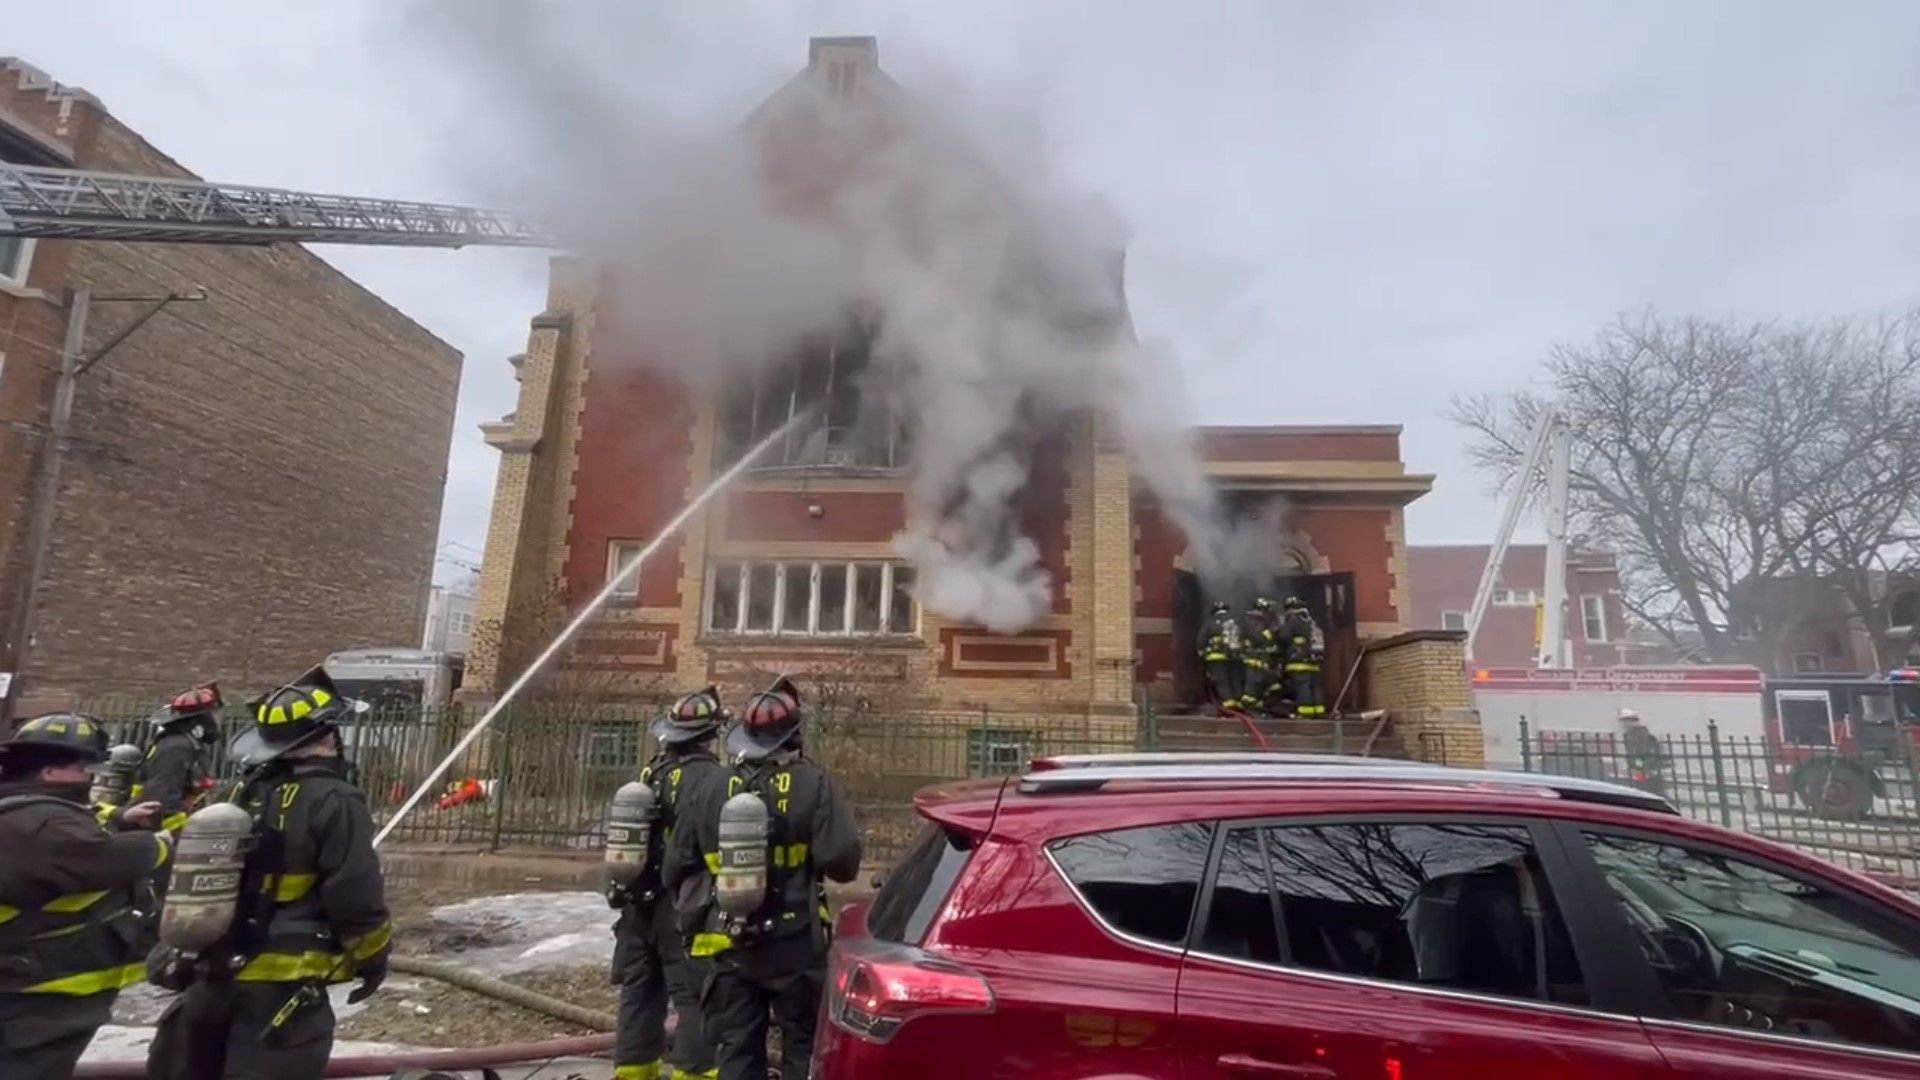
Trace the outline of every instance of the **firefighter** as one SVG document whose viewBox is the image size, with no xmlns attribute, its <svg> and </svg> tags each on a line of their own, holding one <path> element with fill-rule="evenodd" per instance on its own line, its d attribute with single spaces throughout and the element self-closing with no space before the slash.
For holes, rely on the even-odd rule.
<svg viewBox="0 0 1920 1080">
<path fill-rule="evenodd" d="M 1292 702 L 1293 715 L 1304 718 L 1324 717 L 1326 713 L 1320 682 L 1321 667 L 1324 657 L 1324 641 L 1321 631 L 1303 602 L 1297 596 L 1285 599 L 1280 635 L 1283 654 L 1283 682 L 1286 698 Z"/>
<path fill-rule="evenodd" d="M 215 943 L 191 956 L 162 943 L 148 959 L 148 978 L 167 989 L 184 990 L 163 1015 L 149 1054 L 148 1076 L 165 1080 L 199 1080 L 204 1078 L 302 1080 L 321 1077 L 334 1039 L 334 1019 L 325 986 L 358 980 L 347 1000 L 356 1004 L 371 995 L 385 979 L 391 932 L 379 863 L 372 845 L 374 827 L 361 792 L 348 781 L 339 727 L 357 708 L 317 666 L 250 705 L 255 721 L 235 738 L 229 751 L 246 772 L 225 798 L 253 818 L 237 901 Z M 217 805 L 200 809 L 193 818 L 232 810 Z M 190 818 L 185 835 L 192 837 L 196 821 Z"/>
<path fill-rule="evenodd" d="M 1628 769 L 1629 777 L 1634 786 L 1659 795 L 1665 796 L 1665 752 L 1659 740 L 1644 725 L 1638 711 L 1624 707 L 1618 714 L 1620 737 Z"/>
<path fill-rule="evenodd" d="M 219 736 L 218 713 L 222 703 L 216 685 L 209 683 L 175 696 L 164 710 L 151 720 L 157 736 L 136 773 L 131 795 L 137 800 L 146 799 L 160 803 L 162 828 L 176 834 L 203 795 L 203 781 L 209 777 L 205 759 Z"/>
<path fill-rule="evenodd" d="M 1209 690 L 1216 705 L 1224 710 L 1242 708 L 1245 694 L 1245 673 L 1244 666 L 1245 642 L 1241 627 L 1226 601 L 1217 601 L 1211 605 L 1210 615 L 1200 634 L 1200 654 Z"/>
<path fill-rule="evenodd" d="M 798 688 L 784 677 L 771 688 L 750 698 L 726 741 L 732 763 L 722 783 L 711 783 L 694 793 L 665 868 L 667 883 L 699 926 L 689 946 L 690 957 L 711 963 L 700 1000 L 709 1035 L 717 1044 L 721 1080 L 763 1080 L 767 1076 L 769 1015 L 781 1031 L 785 1080 L 806 1080 L 810 1064 L 830 930 L 821 881 L 850 882 L 860 870 L 861 846 L 850 803 L 825 772 L 802 755 L 803 706 Z"/>
<path fill-rule="evenodd" d="M 1278 612 L 1272 600 L 1264 595 L 1256 598 L 1251 609 L 1244 618 L 1247 634 L 1244 646 L 1244 671 L 1243 703 L 1247 711 L 1267 715 L 1271 714 L 1269 699 L 1274 689 L 1281 659 Z"/>
<path fill-rule="evenodd" d="M 97 1029 L 108 1021 L 118 990 L 142 978 L 138 925 L 150 874 L 167 860 L 170 844 L 164 835 L 150 831 L 158 821 L 159 807 L 151 802 L 97 813 L 86 806 L 91 767 L 107 759 L 107 737 L 95 719 L 62 712 L 26 720 L 0 748 L 0 888 L 0 1076 L 58 1080 L 69 1076 Z"/>
<path fill-rule="evenodd" d="M 711 687 L 681 697 L 652 730 L 659 748 L 655 757 L 642 771 L 639 779 L 653 790 L 656 810 L 649 830 L 648 861 L 632 885 L 610 887 L 608 900 L 619 911 L 611 980 L 620 987 L 615 1063 L 615 1080 L 653 1080 L 664 1075 L 662 1058 L 666 1056 L 677 1077 L 716 1076 L 713 1045 L 704 1034 L 696 982 L 688 965 L 684 933 L 661 874 L 661 861 L 681 818 L 680 806 L 691 805 L 694 794 L 723 773 L 715 748 L 719 731 L 727 718 L 716 689 Z M 666 1053 L 665 1024 L 669 1001 L 677 1018 L 671 1053 Z"/>
</svg>

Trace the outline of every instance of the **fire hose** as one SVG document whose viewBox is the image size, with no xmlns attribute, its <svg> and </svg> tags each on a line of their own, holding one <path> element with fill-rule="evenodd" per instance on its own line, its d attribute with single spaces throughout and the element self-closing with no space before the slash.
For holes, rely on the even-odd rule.
<svg viewBox="0 0 1920 1080">
<path fill-rule="evenodd" d="M 413 956 L 394 954 L 389 960 L 393 971 L 425 976 L 583 1027 L 602 1032 L 612 1032 L 616 1026 L 616 1018 L 610 1013 L 581 1006 L 442 961 Z"/>
<path fill-rule="evenodd" d="M 595 1035 L 457 1049 L 395 1051 L 330 1059 L 323 1076 L 333 1078 L 389 1077 L 401 1069 L 463 1070 L 519 1063 L 545 1062 L 559 1058 L 597 1056 L 612 1052 L 614 1036 L 610 1034 Z M 142 1080 L 148 1075 L 144 1061 L 82 1063 L 75 1072 L 76 1080 Z"/>
<path fill-rule="evenodd" d="M 613 1014 L 581 1006 L 438 960 L 397 954 L 390 957 L 391 970 L 432 978 L 492 998 L 602 1033 L 597 1035 L 459 1049 L 406 1051 L 330 1059 L 325 1077 L 387 1076 L 402 1068 L 460 1069 L 608 1053 L 612 1048 L 616 1020 Z M 147 1075 L 144 1061 L 82 1063 L 75 1073 L 76 1080 L 139 1080 Z"/>
</svg>

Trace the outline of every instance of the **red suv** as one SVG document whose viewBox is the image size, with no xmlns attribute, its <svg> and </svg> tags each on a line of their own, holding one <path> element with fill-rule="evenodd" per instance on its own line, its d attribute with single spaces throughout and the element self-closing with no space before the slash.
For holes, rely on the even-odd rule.
<svg viewBox="0 0 1920 1080">
<path fill-rule="evenodd" d="M 928 828 L 867 907 L 849 907 L 833 950 L 813 1073 L 824 1080 L 858 1077 L 1347 1078 L 1382 1080 L 1609 1077 L 1920 1077 L 1920 903 L 1786 847 L 1678 816 L 1660 797 L 1591 780 L 1285 755 L 1135 755 L 1041 759 L 1023 776 L 929 788 L 916 801 Z"/>
</svg>

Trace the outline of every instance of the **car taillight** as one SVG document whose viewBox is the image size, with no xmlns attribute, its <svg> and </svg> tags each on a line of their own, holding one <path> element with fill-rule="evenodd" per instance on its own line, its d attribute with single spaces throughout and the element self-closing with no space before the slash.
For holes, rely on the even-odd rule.
<svg viewBox="0 0 1920 1080">
<path fill-rule="evenodd" d="M 862 1039 L 885 1044 L 910 1020 L 928 1015 L 976 1015 L 992 1013 L 995 1003 L 991 988 L 982 976 L 960 964 L 906 946 L 843 943 L 836 951 L 829 989 L 828 1018 L 834 1025 Z"/>
</svg>

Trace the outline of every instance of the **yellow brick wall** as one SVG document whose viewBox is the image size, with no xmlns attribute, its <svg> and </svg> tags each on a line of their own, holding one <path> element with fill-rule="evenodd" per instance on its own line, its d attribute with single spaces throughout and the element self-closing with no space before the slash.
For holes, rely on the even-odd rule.
<svg viewBox="0 0 1920 1080">
<path fill-rule="evenodd" d="M 1472 706 L 1462 634 L 1416 631 L 1370 644 L 1365 656 L 1368 708 L 1385 709 L 1392 719 L 1395 731 L 1409 757 L 1444 764 L 1477 768 L 1485 765 L 1484 742 L 1478 715 Z"/>
</svg>

